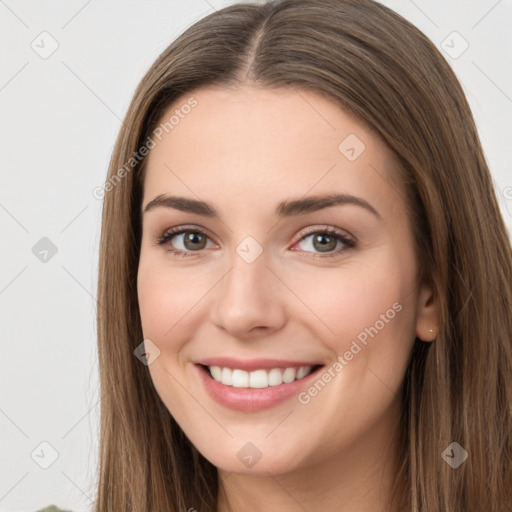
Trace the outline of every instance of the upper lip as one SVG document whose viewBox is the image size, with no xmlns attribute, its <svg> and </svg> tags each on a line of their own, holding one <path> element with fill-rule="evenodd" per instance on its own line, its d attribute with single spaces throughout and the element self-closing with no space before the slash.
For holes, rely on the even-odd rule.
<svg viewBox="0 0 512 512">
<path fill-rule="evenodd" d="M 227 357 L 214 357 L 196 361 L 196 364 L 208 366 L 216 366 L 224 368 L 239 369 L 247 371 L 252 371 L 260 369 L 285 368 L 297 368 L 303 366 L 315 366 L 324 364 L 320 362 L 302 361 L 303 362 L 277 359 L 251 359 L 243 360 Z"/>
</svg>

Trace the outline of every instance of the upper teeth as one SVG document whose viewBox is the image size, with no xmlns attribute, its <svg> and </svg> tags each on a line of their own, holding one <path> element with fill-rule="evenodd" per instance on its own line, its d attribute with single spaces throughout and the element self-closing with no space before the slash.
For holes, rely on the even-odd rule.
<svg viewBox="0 0 512 512">
<path fill-rule="evenodd" d="M 242 388 L 265 388 L 269 386 L 275 386 L 283 383 L 289 383 L 307 376 L 312 371 L 312 366 L 303 366 L 296 368 L 287 368 L 283 370 L 279 368 L 274 368 L 267 371 L 263 369 L 248 372 L 240 369 L 222 368 L 218 366 L 208 366 L 212 377 L 217 381 L 225 385 Z"/>
</svg>

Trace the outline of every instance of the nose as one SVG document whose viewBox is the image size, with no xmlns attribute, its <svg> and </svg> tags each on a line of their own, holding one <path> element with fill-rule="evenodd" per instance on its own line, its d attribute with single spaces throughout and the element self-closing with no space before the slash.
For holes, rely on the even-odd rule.
<svg viewBox="0 0 512 512">
<path fill-rule="evenodd" d="M 272 270 L 267 266 L 268 262 L 264 252 L 255 261 L 248 263 L 235 252 L 232 259 L 232 266 L 215 289 L 211 311 L 211 321 L 218 327 L 238 339 L 249 338 L 264 335 L 269 335 L 278 330 L 284 325 L 286 316 L 285 305 L 286 293 L 284 285 Z"/>
</svg>

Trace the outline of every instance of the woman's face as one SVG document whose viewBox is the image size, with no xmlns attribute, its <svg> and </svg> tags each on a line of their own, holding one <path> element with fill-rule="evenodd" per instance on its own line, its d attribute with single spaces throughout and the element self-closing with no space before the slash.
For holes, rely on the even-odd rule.
<svg viewBox="0 0 512 512">
<path fill-rule="evenodd" d="M 268 90 L 246 86 L 239 89 L 205 88 L 179 99 L 161 119 L 169 124 L 155 132 L 147 163 L 143 199 L 143 230 L 138 277 L 138 297 L 151 377 L 164 404 L 198 450 L 217 467 L 237 473 L 281 474 L 341 458 L 348 463 L 374 457 L 388 444 L 400 410 L 399 392 L 415 336 L 428 340 L 428 328 L 435 328 L 430 289 L 415 286 L 418 268 L 403 190 L 391 180 L 395 160 L 385 145 L 361 123 L 318 94 L 290 89 Z M 185 228 L 187 233 L 170 234 L 168 230 Z M 338 195 L 338 201 L 327 201 L 327 195 Z"/>
</svg>

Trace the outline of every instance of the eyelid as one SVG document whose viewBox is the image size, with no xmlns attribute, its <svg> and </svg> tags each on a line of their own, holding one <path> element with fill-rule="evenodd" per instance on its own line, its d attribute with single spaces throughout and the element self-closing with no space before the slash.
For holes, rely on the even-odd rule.
<svg viewBox="0 0 512 512">
<path fill-rule="evenodd" d="M 312 251 L 296 251 L 299 252 L 303 252 L 307 258 L 318 259 L 323 259 L 331 257 L 342 257 L 348 251 L 356 247 L 356 239 L 346 231 L 336 227 L 328 225 L 314 225 L 300 231 L 298 235 L 298 240 L 294 243 L 292 247 L 303 241 L 305 239 L 314 234 L 324 234 L 335 239 L 337 241 L 341 242 L 344 247 L 325 253 Z"/>
<path fill-rule="evenodd" d="M 185 224 L 166 229 L 161 235 L 157 235 L 153 240 L 156 246 L 165 243 L 166 239 L 170 239 L 177 235 L 182 234 L 187 231 L 196 232 L 200 233 L 207 237 L 214 242 L 214 237 L 211 236 L 210 232 L 206 229 L 200 226 L 196 225 L 189 225 Z"/>
<path fill-rule="evenodd" d="M 328 225 L 312 225 L 299 231 L 296 241 L 292 243 L 292 247 L 299 243 L 306 238 L 314 234 L 326 234 L 335 238 L 343 243 L 347 247 L 326 253 L 307 251 L 296 251 L 303 252 L 314 258 L 321 257 L 337 256 L 356 246 L 356 239 L 346 231 L 336 227 Z M 165 230 L 162 235 L 156 237 L 154 240 L 155 245 L 164 245 L 176 236 L 188 231 L 200 233 L 218 245 L 210 234 L 208 230 L 197 225 L 180 225 Z M 188 256 L 200 255 L 205 249 L 198 251 L 185 251 L 173 248 L 167 250 L 175 255 Z"/>
<path fill-rule="evenodd" d="M 355 243 L 355 237 L 354 237 L 346 231 L 336 227 L 328 225 L 312 225 L 305 228 L 300 231 L 297 235 L 298 239 L 295 243 L 300 241 L 307 236 L 315 233 L 319 233 L 326 232 L 330 234 L 340 236 L 349 239 Z"/>
</svg>

